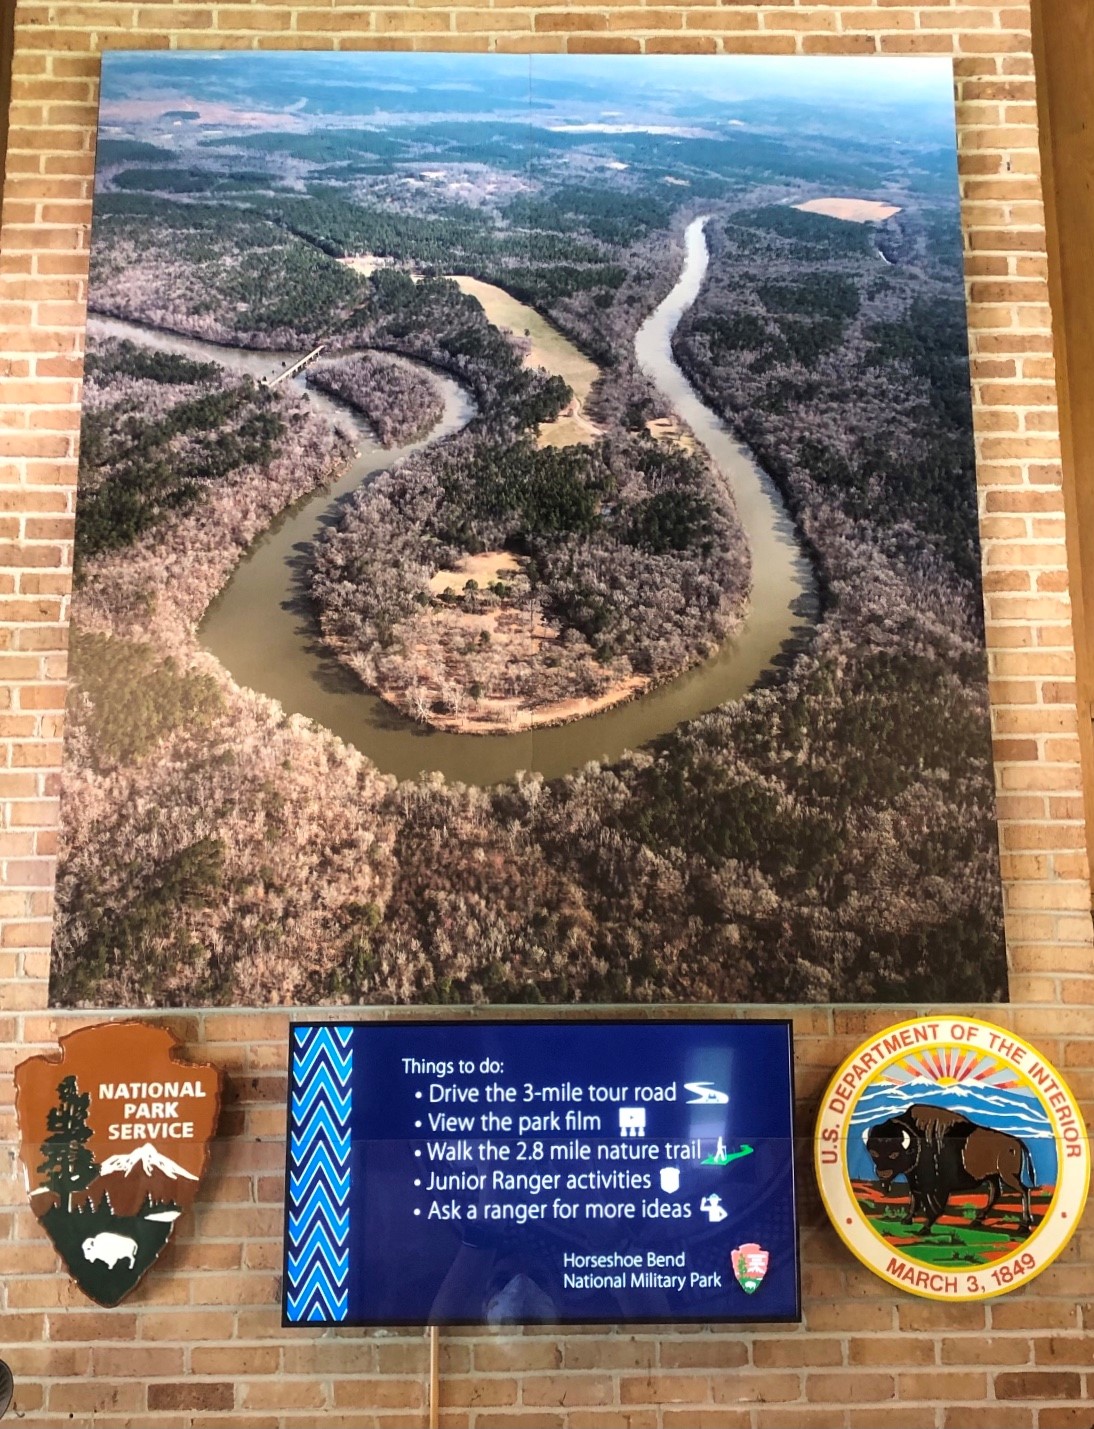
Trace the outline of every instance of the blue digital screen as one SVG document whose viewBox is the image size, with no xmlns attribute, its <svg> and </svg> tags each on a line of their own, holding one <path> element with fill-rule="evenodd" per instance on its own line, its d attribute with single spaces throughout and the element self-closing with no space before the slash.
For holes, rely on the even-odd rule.
<svg viewBox="0 0 1094 1429">
<path fill-rule="evenodd" d="M 283 1318 L 286 1325 L 372 1325 L 794 1321 L 801 1317 L 794 1185 L 792 1031 L 787 1021 L 464 1020 L 297 1024 L 291 1027 Z"/>
</svg>

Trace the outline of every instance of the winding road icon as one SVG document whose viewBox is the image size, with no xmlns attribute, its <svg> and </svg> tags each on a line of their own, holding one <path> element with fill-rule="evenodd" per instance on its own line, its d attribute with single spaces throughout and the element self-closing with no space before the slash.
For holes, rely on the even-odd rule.
<svg viewBox="0 0 1094 1429">
<path fill-rule="evenodd" d="M 715 1089 L 711 1083 L 704 1081 L 684 1083 L 684 1088 L 693 1094 L 688 1103 L 690 1105 L 727 1105 L 730 1099 L 728 1093 Z"/>
</svg>

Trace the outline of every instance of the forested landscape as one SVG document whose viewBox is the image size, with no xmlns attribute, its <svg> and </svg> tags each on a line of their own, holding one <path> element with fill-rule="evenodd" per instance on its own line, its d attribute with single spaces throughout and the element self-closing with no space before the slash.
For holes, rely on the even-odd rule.
<svg viewBox="0 0 1094 1429">
<path fill-rule="evenodd" d="M 573 699 L 601 700 L 612 688 L 628 694 L 711 653 L 729 629 L 747 594 L 748 559 L 730 509 L 703 461 L 644 437 L 539 450 L 527 441 L 502 446 L 468 436 L 382 476 L 359 493 L 339 527 L 318 545 L 312 586 L 323 630 L 363 679 L 405 713 L 434 724 L 471 718 L 480 731 L 556 716 Z M 437 578 L 470 556 L 493 551 L 509 556 L 503 579 Z"/>
<path fill-rule="evenodd" d="M 245 466 L 268 466 L 286 432 L 287 414 L 271 393 L 248 382 L 226 384 L 218 367 L 167 354 L 147 352 L 123 341 L 98 347 L 88 358 L 81 438 L 80 498 L 76 542 L 76 573 L 96 554 L 130 546 L 172 511 L 181 512 L 200 502 L 210 487 L 224 481 Z"/>
<path fill-rule="evenodd" d="M 321 361 L 307 369 L 307 383 L 335 395 L 360 412 L 385 447 L 403 445 L 428 432 L 442 416 L 442 403 L 435 386 L 413 368 L 374 354 L 358 354 L 335 361 Z"/>
<path fill-rule="evenodd" d="M 112 55 L 105 71 L 95 206 L 53 998 L 58 1005 L 199 1005 L 204 1003 L 990 1000 L 1006 996 L 951 104 L 943 72 L 932 87 L 898 69 L 869 97 L 717 60 L 546 61 L 534 72 L 501 57 Z M 763 619 L 745 511 L 732 472 L 701 443 L 635 348 L 641 328 L 681 279 L 687 227 L 701 218 L 707 263 L 695 298 L 682 304 L 669 358 L 763 473 L 818 594 L 742 694 L 687 707 L 689 681 Z M 203 635 L 262 536 L 311 502 L 319 534 L 294 542 L 281 601 L 321 686 L 376 701 L 375 729 L 349 738 L 232 673 Z M 667 689 L 678 713 L 604 758 L 595 733 L 609 706 L 621 722 Z M 581 756 L 562 772 L 537 773 L 537 728 L 569 721 Z M 856 222 L 794 207 L 830 195 L 885 203 L 891 218 Z M 468 778 L 475 750 L 521 738 L 512 778 Z M 457 777 L 445 766 L 452 740 L 473 742 Z M 397 737 L 413 772 L 391 772 L 387 739 Z M 281 380 L 289 363 L 322 347 L 300 378 Z M 594 379 L 580 386 L 573 348 Z M 342 495 L 324 490 L 360 469 Z"/>
</svg>

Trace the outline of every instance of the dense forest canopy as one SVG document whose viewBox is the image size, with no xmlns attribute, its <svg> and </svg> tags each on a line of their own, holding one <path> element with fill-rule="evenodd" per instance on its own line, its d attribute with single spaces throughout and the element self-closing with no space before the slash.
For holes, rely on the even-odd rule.
<svg viewBox="0 0 1094 1429">
<path fill-rule="evenodd" d="M 516 701 L 528 716 L 572 698 L 599 698 L 621 681 L 662 679 L 711 652 L 733 624 L 748 586 L 748 559 L 733 513 L 706 463 L 680 453 L 669 455 L 649 437 L 538 450 L 528 440 L 502 445 L 465 437 L 362 489 L 340 524 L 319 543 L 312 586 L 324 630 L 366 682 L 410 715 L 458 714 L 461 707 Z M 451 588 L 432 589 L 437 570 L 459 571 L 465 559 L 490 550 L 517 556 L 503 576 L 485 585 L 453 575 Z M 458 607 L 459 619 L 445 618 L 445 607 Z"/>
<path fill-rule="evenodd" d="M 436 425 L 442 414 L 443 404 L 436 386 L 422 373 L 409 364 L 390 357 L 367 353 L 355 353 L 343 357 L 323 360 L 307 369 L 306 380 L 309 385 L 331 393 L 359 411 L 385 447 L 404 445 L 423 435 Z"/>
<path fill-rule="evenodd" d="M 81 437 L 75 563 L 78 580 L 90 557 L 132 544 L 172 512 L 182 512 L 200 500 L 203 488 L 245 467 L 268 465 L 286 425 L 274 394 L 248 380 L 224 387 L 218 367 L 120 342 L 99 346 L 89 355 L 85 371 L 87 383 Z"/>
</svg>

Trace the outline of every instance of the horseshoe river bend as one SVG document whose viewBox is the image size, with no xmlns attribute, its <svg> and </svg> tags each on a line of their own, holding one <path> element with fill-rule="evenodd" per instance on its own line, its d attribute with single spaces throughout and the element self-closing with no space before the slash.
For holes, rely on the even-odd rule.
<svg viewBox="0 0 1094 1429">
<path fill-rule="evenodd" d="M 430 371 L 445 400 L 441 418 L 421 442 L 399 449 L 383 449 L 349 408 L 311 387 L 308 402 L 350 432 L 359 450 L 339 479 L 288 508 L 253 544 L 207 612 L 198 633 L 202 644 L 238 682 L 277 701 L 285 711 L 311 718 L 357 748 L 383 771 L 402 779 L 437 770 L 451 781 L 480 785 L 501 783 L 523 770 L 556 778 L 593 760 L 608 762 L 688 720 L 737 698 L 751 688 L 807 626 L 818 603 L 813 571 L 777 489 L 723 422 L 700 398 L 672 355 L 671 342 L 677 326 L 698 295 L 710 260 L 702 217 L 686 230 L 684 263 L 678 282 L 636 333 L 635 352 L 639 366 L 709 454 L 731 493 L 752 555 L 751 597 L 743 622 L 709 659 L 630 701 L 567 724 L 486 735 L 434 731 L 402 716 L 365 688 L 324 650 L 301 582 L 313 541 L 338 516 L 341 505 L 361 484 L 409 454 L 458 432 L 474 415 L 473 401 L 451 377 Z M 232 371 L 270 378 L 299 355 L 227 347 L 116 319 L 92 316 L 92 332 L 221 364 Z"/>
</svg>

